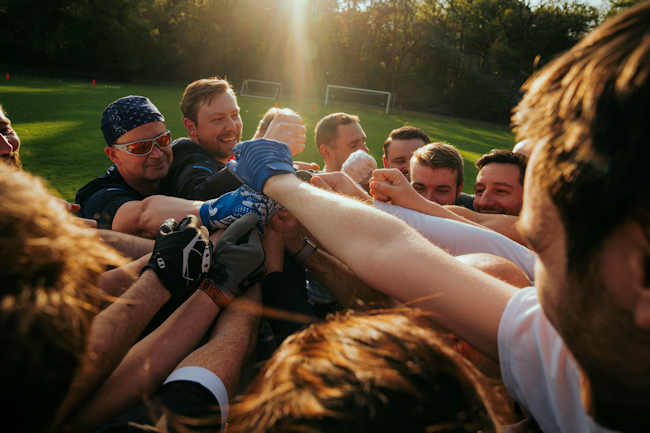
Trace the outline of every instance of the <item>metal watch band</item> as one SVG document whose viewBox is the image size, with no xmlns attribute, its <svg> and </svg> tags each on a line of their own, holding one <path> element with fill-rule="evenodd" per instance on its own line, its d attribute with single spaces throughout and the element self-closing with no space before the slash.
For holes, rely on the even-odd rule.
<svg viewBox="0 0 650 433">
<path fill-rule="evenodd" d="M 294 258 L 298 263 L 303 264 L 310 255 L 317 249 L 317 245 L 312 241 L 305 237 L 304 240 L 305 243 L 303 247 L 294 257 Z"/>
</svg>

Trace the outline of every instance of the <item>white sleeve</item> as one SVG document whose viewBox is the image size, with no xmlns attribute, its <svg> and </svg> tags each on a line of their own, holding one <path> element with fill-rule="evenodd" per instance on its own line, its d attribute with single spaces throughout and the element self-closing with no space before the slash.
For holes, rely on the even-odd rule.
<svg viewBox="0 0 650 433">
<path fill-rule="evenodd" d="M 220 407 L 222 424 L 221 430 L 223 431 L 229 414 L 229 400 L 226 388 L 220 378 L 213 372 L 205 368 L 196 366 L 187 366 L 174 371 L 169 375 L 164 384 L 175 381 L 192 381 L 200 384 L 212 393 L 217 400 Z"/>
<path fill-rule="evenodd" d="M 377 200 L 374 200 L 374 207 L 398 217 L 415 229 L 427 239 L 453 256 L 475 253 L 488 253 L 508 259 L 521 269 L 532 282 L 534 278 L 534 266 L 536 254 L 527 248 L 496 232 L 454 220 L 432 216 Z"/>
<path fill-rule="evenodd" d="M 527 409 L 544 432 L 606 432 L 609 431 L 597 425 L 587 414 L 582 404 L 580 384 L 581 373 L 576 363 L 559 335 L 542 311 L 535 287 L 529 287 L 520 291 L 512 297 L 507 305 L 500 322 L 498 333 L 498 346 L 500 366 L 503 380 L 507 390 L 514 399 Z"/>
</svg>

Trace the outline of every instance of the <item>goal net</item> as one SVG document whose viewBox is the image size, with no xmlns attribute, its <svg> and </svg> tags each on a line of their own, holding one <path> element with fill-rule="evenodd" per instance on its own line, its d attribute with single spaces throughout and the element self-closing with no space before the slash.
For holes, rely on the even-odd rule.
<svg viewBox="0 0 650 433">
<path fill-rule="evenodd" d="M 347 87 L 331 85 L 327 85 L 325 102 L 325 106 L 331 105 L 350 106 L 365 109 L 375 109 L 379 108 L 387 114 L 391 111 L 392 94 L 389 92 L 375 90 Z"/>
<path fill-rule="evenodd" d="M 246 79 L 242 85 L 240 96 L 243 96 L 259 98 L 276 100 L 281 97 L 282 83 L 276 82 L 263 81 Z"/>
</svg>

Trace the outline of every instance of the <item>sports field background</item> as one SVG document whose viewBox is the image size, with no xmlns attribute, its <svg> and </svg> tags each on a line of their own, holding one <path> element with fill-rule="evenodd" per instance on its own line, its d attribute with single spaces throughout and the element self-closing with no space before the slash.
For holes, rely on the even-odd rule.
<svg viewBox="0 0 650 433">
<path fill-rule="evenodd" d="M 93 86 L 89 82 L 21 77 L 13 77 L 8 81 L 4 79 L 0 82 L 0 100 L 21 139 L 21 156 L 25 170 L 46 179 L 53 193 L 72 202 L 77 190 L 90 180 L 101 175 L 111 163 L 104 151 L 105 143 L 98 124 L 103 110 L 111 101 L 132 94 L 147 96 L 162 112 L 173 138 L 186 136 L 179 105 L 185 86 L 170 86 L 98 82 Z M 511 149 L 515 139 L 506 126 L 457 119 L 409 114 L 386 115 L 381 112 L 350 107 L 323 106 L 323 101 L 282 101 L 277 101 L 279 107 L 287 107 L 299 112 L 307 128 L 307 144 L 305 152 L 295 156 L 294 160 L 324 164 L 314 143 L 314 128 L 318 120 L 328 114 L 339 111 L 343 111 L 360 116 L 362 126 L 367 135 L 367 145 L 381 168 L 382 146 L 390 131 L 406 124 L 423 129 L 433 141 L 445 141 L 457 147 L 465 160 L 465 192 L 472 193 L 476 174 L 473 161 L 493 148 Z M 243 139 L 250 139 L 263 115 L 276 101 L 245 97 L 238 98 L 244 124 Z"/>
</svg>

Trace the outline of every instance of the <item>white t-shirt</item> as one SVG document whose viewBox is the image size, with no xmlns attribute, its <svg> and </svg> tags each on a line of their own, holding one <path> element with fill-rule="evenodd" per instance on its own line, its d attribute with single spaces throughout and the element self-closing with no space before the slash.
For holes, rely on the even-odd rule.
<svg viewBox="0 0 650 433">
<path fill-rule="evenodd" d="M 432 216 L 377 200 L 374 200 L 374 207 L 397 217 L 405 222 L 434 244 L 454 256 L 475 253 L 486 253 L 502 257 L 509 260 L 521 269 L 533 283 L 534 277 L 534 264 L 537 257 L 535 253 L 518 243 L 496 232 L 454 220 Z"/>
<path fill-rule="evenodd" d="M 596 424 L 587 414 L 581 402 L 580 379 L 581 373 L 575 361 L 560 336 L 543 313 L 535 287 L 530 287 L 521 290 L 511 298 L 501 318 L 498 334 L 498 347 L 502 377 L 507 390 L 514 399 L 527 409 L 544 432 L 607 432 L 611 431 Z"/>
</svg>

